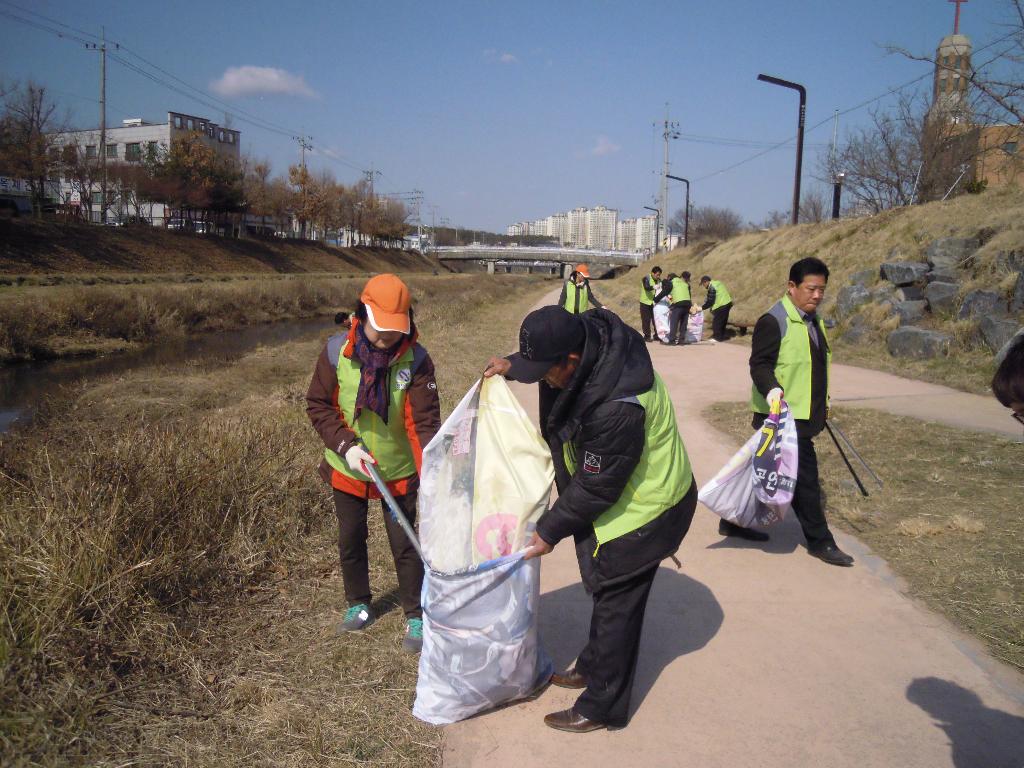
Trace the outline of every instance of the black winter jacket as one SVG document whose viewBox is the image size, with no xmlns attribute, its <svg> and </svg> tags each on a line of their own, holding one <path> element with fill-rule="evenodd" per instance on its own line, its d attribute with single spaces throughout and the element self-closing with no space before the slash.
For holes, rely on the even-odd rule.
<svg viewBox="0 0 1024 768">
<path fill-rule="evenodd" d="M 559 499 L 538 521 L 537 533 L 552 546 L 570 535 L 575 539 L 584 585 L 591 591 L 639 573 L 675 553 L 688 528 L 696 505 L 695 483 L 684 499 L 638 530 L 598 547 L 593 522 L 617 501 L 642 456 L 645 434 L 645 410 L 637 404 L 620 400 L 647 392 L 654 385 L 654 369 L 643 337 L 609 310 L 599 309 L 581 315 L 586 327 L 586 338 L 580 365 L 565 390 L 556 390 L 540 382 L 540 425 L 552 453 Z M 567 444 L 576 457 L 577 471 L 570 475 L 565 463 L 562 447 Z"/>
</svg>

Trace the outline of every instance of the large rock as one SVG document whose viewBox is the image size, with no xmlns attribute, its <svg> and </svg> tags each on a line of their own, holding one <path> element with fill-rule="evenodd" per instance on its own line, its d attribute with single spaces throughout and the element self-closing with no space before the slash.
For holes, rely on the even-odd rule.
<svg viewBox="0 0 1024 768">
<path fill-rule="evenodd" d="M 925 288 L 924 293 L 931 312 L 935 314 L 953 314 L 956 309 L 956 305 L 959 293 L 959 286 L 953 283 L 939 282 L 932 282 Z"/>
<path fill-rule="evenodd" d="M 870 335 L 871 329 L 865 324 L 861 325 L 856 325 L 852 326 L 839 337 L 843 342 L 851 344 L 858 344 L 867 340 Z"/>
<path fill-rule="evenodd" d="M 859 271 L 852 274 L 849 280 L 849 285 L 857 285 L 866 287 L 874 282 L 877 274 L 875 270 L 869 269 Z"/>
<path fill-rule="evenodd" d="M 841 288 L 837 296 L 836 305 L 840 319 L 848 317 L 860 306 L 871 300 L 871 294 L 865 287 L 858 285 L 852 285 Z"/>
<path fill-rule="evenodd" d="M 929 270 L 927 265 L 919 262 L 898 261 L 883 263 L 880 268 L 881 277 L 898 286 L 909 285 L 923 280 Z"/>
<path fill-rule="evenodd" d="M 922 299 L 917 301 L 899 301 L 894 304 L 894 311 L 899 317 L 900 326 L 912 325 L 924 318 L 927 306 L 927 302 Z"/>
<path fill-rule="evenodd" d="M 947 355 L 949 350 L 951 339 L 949 335 L 931 330 L 926 330 L 912 326 L 903 326 L 891 332 L 887 339 L 887 347 L 890 354 L 895 357 L 926 359 Z"/>
<path fill-rule="evenodd" d="M 1000 297 L 996 292 L 983 290 L 975 290 L 968 293 L 965 297 L 957 316 L 961 320 L 993 314 L 1003 314 Z"/>
<path fill-rule="evenodd" d="M 1011 348 L 1015 346 L 1018 343 L 1024 343 L 1024 328 L 1021 328 L 1015 335 L 1014 337 L 1007 341 L 996 355 L 995 360 L 996 365 L 1000 365 L 1008 354 Z"/>
<path fill-rule="evenodd" d="M 961 276 L 957 273 L 938 270 L 930 270 L 925 276 L 926 283 L 939 282 L 955 283 L 959 282 Z"/>
<path fill-rule="evenodd" d="M 950 237 L 937 239 L 930 244 L 926 250 L 927 262 L 932 269 L 948 273 L 952 273 L 966 265 L 979 246 L 977 238 L 954 238 Z"/>
<path fill-rule="evenodd" d="M 994 352 L 999 352 L 1007 342 L 1017 334 L 1018 326 L 1015 321 L 986 315 L 979 324 L 981 335 L 986 345 Z"/>
<path fill-rule="evenodd" d="M 920 301 L 924 299 L 924 292 L 919 286 L 909 285 L 896 289 L 895 294 L 895 299 L 898 301 Z"/>
<path fill-rule="evenodd" d="M 1009 308 L 1012 313 L 1019 313 L 1024 312 L 1024 272 L 1018 272 L 1017 279 L 1012 292 L 1012 297 L 1010 303 Z"/>
</svg>

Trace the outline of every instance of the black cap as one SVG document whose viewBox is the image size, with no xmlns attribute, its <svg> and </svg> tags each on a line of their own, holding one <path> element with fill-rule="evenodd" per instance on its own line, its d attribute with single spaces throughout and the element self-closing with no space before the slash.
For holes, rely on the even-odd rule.
<svg viewBox="0 0 1024 768">
<path fill-rule="evenodd" d="M 512 363 L 507 375 L 512 380 L 527 383 L 540 382 L 552 367 L 571 353 L 582 349 L 586 336 L 584 323 L 580 316 L 570 313 L 560 306 L 547 306 L 533 312 L 526 316 L 521 326 L 519 335 L 520 351 L 506 358 Z"/>
</svg>

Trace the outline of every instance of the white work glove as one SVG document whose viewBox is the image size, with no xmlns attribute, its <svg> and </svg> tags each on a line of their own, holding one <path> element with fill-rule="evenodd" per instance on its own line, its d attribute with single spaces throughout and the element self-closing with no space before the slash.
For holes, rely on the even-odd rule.
<svg viewBox="0 0 1024 768">
<path fill-rule="evenodd" d="M 781 400 L 783 395 L 783 389 L 776 387 L 769 391 L 766 397 L 766 401 L 770 408 L 774 408 Z"/>
<path fill-rule="evenodd" d="M 354 444 L 345 452 L 344 457 L 349 466 L 352 471 L 368 477 L 368 474 L 363 467 L 364 462 L 366 464 L 376 465 L 376 461 L 360 444 Z"/>
</svg>

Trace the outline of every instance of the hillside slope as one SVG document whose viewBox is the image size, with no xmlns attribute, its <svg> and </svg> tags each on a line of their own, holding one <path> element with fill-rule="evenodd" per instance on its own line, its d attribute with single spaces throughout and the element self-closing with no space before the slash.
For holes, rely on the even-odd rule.
<svg viewBox="0 0 1024 768">
<path fill-rule="evenodd" d="M 748 233 L 720 243 L 700 243 L 662 255 L 644 265 L 621 285 L 601 283 L 602 294 L 632 322 L 638 323 L 637 297 L 639 277 L 657 262 L 667 272 L 691 271 L 695 301 L 703 300 L 704 292 L 696 284 L 704 273 L 724 281 L 734 298 L 733 321 L 751 323 L 784 293 L 789 266 L 801 257 L 816 256 L 828 264 L 832 273 L 822 314 L 839 322 L 831 334 L 840 361 L 876 367 L 973 391 L 985 391 L 995 366 L 993 344 L 1011 328 L 1024 323 L 1019 305 L 1024 297 L 1024 191 L 1012 188 L 885 212 L 878 215 Z M 895 284 L 880 278 L 880 264 L 897 261 L 926 263 L 930 246 L 947 237 L 964 241 L 970 254 L 953 274 L 941 275 L 935 272 L 899 293 Z M 902 324 L 948 335 L 948 353 L 931 358 L 892 357 L 886 347 L 891 333 Z M 896 304 L 922 291 L 937 275 L 953 282 L 953 296 L 942 312 L 924 304 L 922 317 L 909 322 L 898 314 Z M 862 283 L 868 295 L 864 301 L 841 315 L 837 310 L 837 298 L 843 288 Z M 978 289 L 988 292 L 996 304 L 960 320 L 965 298 Z M 983 321 L 1000 326 L 997 333 L 982 327 Z"/>
<path fill-rule="evenodd" d="M 342 248 L 306 241 L 235 239 L 143 226 L 119 228 L 44 220 L 0 220 L 0 274 L 17 275 L 56 273 L 96 274 L 141 272 L 152 273 L 360 273 L 389 270 L 402 271 L 446 271 L 435 259 L 414 252 L 379 248 Z"/>
</svg>

